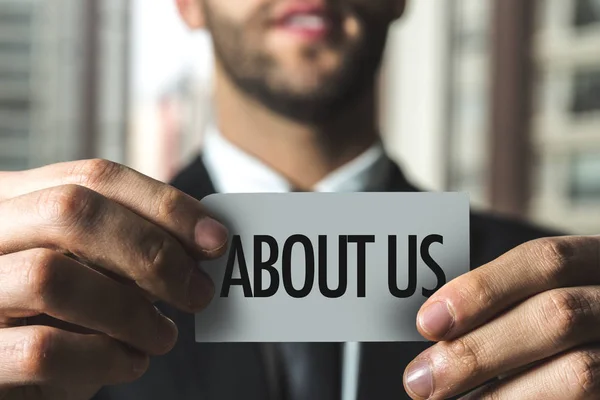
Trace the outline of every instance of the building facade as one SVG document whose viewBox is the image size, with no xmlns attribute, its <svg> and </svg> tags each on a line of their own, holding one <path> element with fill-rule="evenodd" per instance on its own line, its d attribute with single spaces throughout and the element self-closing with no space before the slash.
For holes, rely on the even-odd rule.
<svg viewBox="0 0 600 400">
<path fill-rule="evenodd" d="M 31 97 L 32 67 L 32 51 L 35 2 L 31 0 L 15 0 L 11 1 L 3 0 L 0 4 L 0 170 L 10 170 L 26 168 L 29 164 L 29 145 L 31 129 L 32 104 Z"/>
<path fill-rule="evenodd" d="M 537 33 L 534 39 L 535 52 L 534 57 L 537 74 L 536 90 L 534 94 L 533 136 L 535 175 L 537 183 L 532 193 L 532 216 L 538 220 L 577 232 L 600 233 L 600 0 L 542 0 L 539 7 Z"/>
<path fill-rule="evenodd" d="M 491 63 L 492 31 L 491 26 L 493 6 L 493 1 L 469 0 L 451 0 L 448 16 L 450 28 L 450 42 L 448 69 L 449 94 L 446 98 L 447 106 L 447 129 L 445 133 L 448 137 L 446 176 L 445 187 L 453 190 L 469 192 L 472 204 L 485 207 L 489 205 L 487 180 L 489 176 L 489 124 L 491 104 L 491 81 L 490 77 Z"/>
<path fill-rule="evenodd" d="M 124 162 L 125 153 L 127 118 L 129 19 L 128 1 L 118 0 L 87 1 L 69 0 L 45 1 L 41 0 L 0 0 L 0 169 L 16 170 L 69 160 L 94 157 L 102 157 Z"/>
<path fill-rule="evenodd" d="M 450 94 L 447 98 L 449 135 L 446 190 L 469 191 L 474 205 L 493 209 L 518 196 L 526 200 L 511 203 L 510 212 L 568 232 L 581 233 L 598 233 L 600 229 L 600 0 L 535 0 L 521 14 L 513 11 L 519 6 L 517 1 L 453 0 L 450 14 L 452 35 L 449 70 Z M 530 43 L 508 43 L 506 37 L 520 29 L 521 38 Z M 507 109 L 506 100 L 511 96 L 522 103 L 515 109 Z M 511 57 L 524 49 L 528 51 L 517 64 Z M 502 178 L 510 170 L 514 176 L 498 186 L 498 177 Z M 499 14 L 512 7 L 509 22 Z M 493 118 L 515 119 L 507 122 L 498 121 Z M 508 74 L 504 69 L 515 69 Z"/>
</svg>

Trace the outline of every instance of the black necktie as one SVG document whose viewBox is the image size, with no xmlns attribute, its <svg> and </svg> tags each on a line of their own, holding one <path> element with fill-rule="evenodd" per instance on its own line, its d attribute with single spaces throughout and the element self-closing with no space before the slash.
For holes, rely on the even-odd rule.
<svg viewBox="0 0 600 400">
<path fill-rule="evenodd" d="M 275 345 L 280 359 L 280 373 L 282 394 L 283 400 L 341 400 L 341 373 L 342 347 L 340 343 L 280 343 Z"/>
</svg>

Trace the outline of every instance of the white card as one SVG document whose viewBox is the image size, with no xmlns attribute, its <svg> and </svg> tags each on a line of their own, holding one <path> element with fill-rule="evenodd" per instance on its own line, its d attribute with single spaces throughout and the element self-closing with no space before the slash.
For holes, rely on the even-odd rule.
<svg viewBox="0 0 600 400">
<path fill-rule="evenodd" d="M 230 241 L 226 255 L 218 260 L 202 263 L 202 267 L 214 280 L 216 288 L 215 298 L 206 310 L 196 315 L 196 342 L 322 342 L 425 341 L 416 328 L 416 316 L 420 307 L 433 292 L 451 280 L 469 271 L 469 200 L 467 194 L 453 193 L 291 193 L 287 194 L 220 194 L 207 197 L 202 202 L 208 210 L 230 229 Z"/>
</svg>

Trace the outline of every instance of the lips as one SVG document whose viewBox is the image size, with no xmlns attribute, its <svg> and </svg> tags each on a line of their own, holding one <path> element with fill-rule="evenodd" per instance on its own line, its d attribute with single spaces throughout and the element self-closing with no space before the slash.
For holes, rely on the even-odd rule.
<svg viewBox="0 0 600 400">
<path fill-rule="evenodd" d="M 315 3 L 296 2 L 287 4 L 283 9 L 279 10 L 273 24 L 277 28 L 305 37 L 312 38 L 324 37 L 328 32 L 331 26 L 331 16 L 323 4 Z"/>
<path fill-rule="evenodd" d="M 293 14 L 286 18 L 279 24 L 293 29 L 318 30 L 322 30 L 326 28 L 328 24 L 325 16 L 318 14 L 307 14 L 300 13 L 296 14 Z"/>
</svg>

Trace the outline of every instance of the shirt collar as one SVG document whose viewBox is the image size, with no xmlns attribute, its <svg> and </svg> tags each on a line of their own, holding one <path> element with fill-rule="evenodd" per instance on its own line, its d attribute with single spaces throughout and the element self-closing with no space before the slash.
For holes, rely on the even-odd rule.
<svg viewBox="0 0 600 400">
<path fill-rule="evenodd" d="M 215 127 L 210 127 L 206 133 L 203 154 L 203 160 L 217 192 L 224 193 L 284 193 L 292 190 L 290 183 L 282 176 L 258 159 L 240 149 L 223 137 Z M 391 162 L 386 155 L 382 145 L 378 142 L 355 159 L 331 173 L 315 185 L 313 190 L 317 192 L 348 192 L 371 191 L 383 191 L 388 180 Z"/>
</svg>

